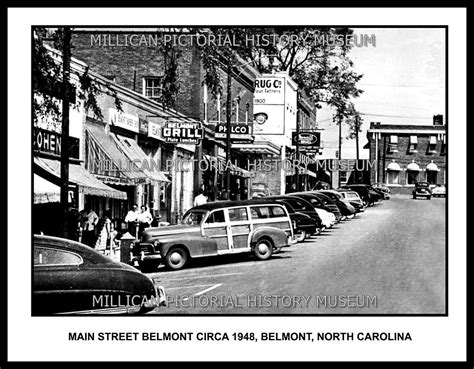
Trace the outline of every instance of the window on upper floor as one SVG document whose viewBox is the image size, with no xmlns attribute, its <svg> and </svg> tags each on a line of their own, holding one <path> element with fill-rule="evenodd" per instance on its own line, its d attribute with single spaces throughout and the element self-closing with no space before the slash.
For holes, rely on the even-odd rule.
<svg viewBox="0 0 474 369">
<path fill-rule="evenodd" d="M 417 153 L 417 148 L 418 142 L 417 137 L 416 135 L 412 135 L 411 137 L 410 135 L 409 149 L 409 153 Z"/>
<path fill-rule="evenodd" d="M 161 97 L 162 91 L 162 77 L 144 77 L 143 82 L 143 95 L 149 98 L 154 99 Z"/>
<path fill-rule="evenodd" d="M 436 153 L 437 140 L 437 136 L 435 135 L 431 135 L 433 136 L 430 136 L 428 147 L 428 153 L 432 154 L 435 153 Z"/>
<path fill-rule="evenodd" d="M 388 149 L 389 153 L 397 153 L 398 151 L 398 136 L 396 135 L 390 135 L 389 140 L 389 145 Z"/>
</svg>

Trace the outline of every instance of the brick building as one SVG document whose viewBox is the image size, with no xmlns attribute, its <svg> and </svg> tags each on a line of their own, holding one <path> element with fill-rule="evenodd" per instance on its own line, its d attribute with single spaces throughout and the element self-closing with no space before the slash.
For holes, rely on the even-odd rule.
<svg viewBox="0 0 474 369">
<path fill-rule="evenodd" d="M 159 101 L 161 97 L 168 57 L 160 46 L 160 29 L 75 29 L 72 40 L 74 56 L 86 62 L 91 69 L 119 85 L 138 93 L 150 99 Z M 203 82 L 206 77 L 198 47 L 190 43 L 176 46 L 173 50 L 177 59 L 177 72 L 179 89 L 173 108 L 186 116 L 204 122 L 205 138 L 202 144 L 196 148 L 194 159 L 200 161 L 204 158 L 221 161 L 225 160 L 225 139 L 216 139 L 214 135 L 215 127 L 220 123 L 226 123 L 227 82 L 227 72 L 224 68 L 217 70 L 224 85 L 220 96 L 214 96 Z M 231 90 L 231 123 L 253 125 L 253 101 L 254 83 L 259 73 L 242 59 L 232 71 Z M 232 147 L 231 158 L 233 166 L 231 173 L 231 197 L 240 199 L 248 197 L 251 186 L 251 175 L 244 169 L 249 158 L 248 153 Z M 225 187 L 225 174 L 216 170 L 204 172 L 200 166 L 194 166 L 194 193 L 204 187 L 211 190 L 213 198 L 227 195 L 221 192 Z"/>
<path fill-rule="evenodd" d="M 446 128 L 442 120 L 442 116 L 434 116 L 433 125 L 397 125 L 376 123 L 372 122 L 367 133 L 368 142 L 367 146 L 370 151 L 370 162 L 374 164 L 371 169 L 371 183 L 380 182 L 385 184 L 391 188 L 393 193 L 411 193 L 414 185 L 417 181 L 426 181 L 431 184 L 446 183 L 446 159 L 447 151 Z"/>
</svg>

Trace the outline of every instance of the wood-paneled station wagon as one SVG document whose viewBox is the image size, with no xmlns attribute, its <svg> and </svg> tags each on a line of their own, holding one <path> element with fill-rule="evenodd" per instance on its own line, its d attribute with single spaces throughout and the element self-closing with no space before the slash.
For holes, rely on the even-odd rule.
<svg viewBox="0 0 474 369">
<path fill-rule="evenodd" d="M 176 270 L 184 267 L 190 259 L 212 256 L 241 253 L 253 253 L 257 259 L 264 260 L 268 259 L 276 252 L 295 243 L 293 226 L 289 214 L 284 206 L 276 203 L 258 204 L 251 201 L 225 201 L 209 203 L 192 208 L 185 213 L 180 224 L 174 226 L 150 228 L 144 231 L 141 240 L 132 246 L 131 261 L 134 265 L 138 265 L 142 270 L 155 268 L 162 262 L 170 269 Z"/>
</svg>

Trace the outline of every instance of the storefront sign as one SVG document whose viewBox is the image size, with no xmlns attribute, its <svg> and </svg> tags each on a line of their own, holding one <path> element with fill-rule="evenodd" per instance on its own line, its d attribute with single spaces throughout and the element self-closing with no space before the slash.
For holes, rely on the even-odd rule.
<svg viewBox="0 0 474 369">
<path fill-rule="evenodd" d="M 304 131 L 302 131 L 297 134 L 296 132 L 292 132 L 292 144 L 293 146 L 300 145 L 298 146 L 313 147 L 319 147 L 320 145 L 320 132 Z"/>
<path fill-rule="evenodd" d="M 163 139 L 162 134 L 162 123 L 161 125 L 157 123 L 153 122 L 148 122 L 148 136 L 154 138 L 161 140 Z"/>
<path fill-rule="evenodd" d="M 167 122 L 162 129 L 162 136 L 165 141 L 169 143 L 174 143 L 193 144 L 198 145 L 204 137 L 204 131 L 200 123 L 187 123 L 171 122 Z"/>
<path fill-rule="evenodd" d="M 33 135 L 33 149 L 38 152 L 43 153 L 51 154 L 59 156 L 61 155 L 61 134 L 59 133 L 35 127 L 34 126 Z M 75 158 L 79 159 L 79 138 L 69 137 L 68 143 L 69 153 L 69 158 Z"/>
<path fill-rule="evenodd" d="M 139 120 L 138 116 L 122 112 L 112 108 L 109 108 L 109 123 L 112 125 L 123 128 L 130 131 L 137 133 L 139 132 Z"/>
<path fill-rule="evenodd" d="M 231 124 L 231 132 L 230 137 L 231 139 L 248 140 L 252 140 L 251 131 L 251 126 L 246 124 Z M 217 124 L 215 130 L 215 138 L 221 139 L 225 139 L 227 136 L 227 124 Z"/>
</svg>

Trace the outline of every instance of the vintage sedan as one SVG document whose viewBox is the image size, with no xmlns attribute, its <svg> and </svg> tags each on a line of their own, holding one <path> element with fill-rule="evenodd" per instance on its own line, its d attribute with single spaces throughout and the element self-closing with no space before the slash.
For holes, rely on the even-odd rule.
<svg viewBox="0 0 474 369">
<path fill-rule="evenodd" d="M 166 297 L 163 288 L 157 285 L 148 277 L 129 265 L 115 261 L 87 246 L 77 242 L 61 238 L 39 235 L 35 235 L 33 251 L 33 284 L 32 311 L 33 315 L 72 314 L 124 314 L 143 313 L 166 304 Z"/>
<path fill-rule="evenodd" d="M 444 184 L 436 184 L 432 189 L 432 196 L 435 197 L 446 197 L 446 188 Z"/>
<path fill-rule="evenodd" d="M 150 228 L 143 232 L 141 240 L 133 245 L 131 258 L 131 262 L 144 270 L 155 268 L 162 262 L 171 270 L 177 270 L 183 268 L 190 259 L 213 256 L 242 253 L 252 253 L 257 259 L 264 260 L 269 259 L 273 253 L 296 243 L 291 219 L 286 209 L 283 205 L 275 203 L 258 204 L 251 200 L 245 201 L 223 201 L 207 203 L 190 209 L 184 214 L 181 224 L 173 226 Z"/>
<path fill-rule="evenodd" d="M 421 197 L 427 198 L 429 201 L 431 198 L 432 194 L 430 186 L 428 182 L 418 182 L 416 183 L 412 193 L 414 199 Z"/>
<path fill-rule="evenodd" d="M 343 219 L 351 219 L 355 216 L 356 210 L 349 201 L 346 200 L 343 195 L 342 195 L 338 192 L 334 190 L 321 190 L 316 192 L 321 193 L 328 196 L 338 207 L 343 217 Z"/>
</svg>

